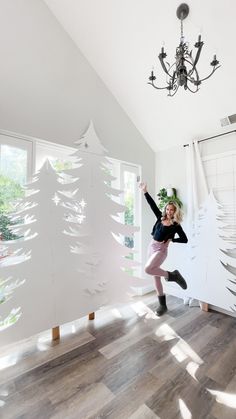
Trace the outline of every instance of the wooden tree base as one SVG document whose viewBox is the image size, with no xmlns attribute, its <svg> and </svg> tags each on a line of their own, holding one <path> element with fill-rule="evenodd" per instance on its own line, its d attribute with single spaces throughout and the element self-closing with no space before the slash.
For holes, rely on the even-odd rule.
<svg viewBox="0 0 236 419">
<path fill-rule="evenodd" d="M 208 303 L 202 302 L 200 302 L 200 306 L 202 311 L 208 312 L 209 308 L 209 307 Z"/>
<path fill-rule="evenodd" d="M 53 328 L 52 329 L 52 339 L 53 341 L 61 339 L 60 338 L 60 327 L 58 326 Z"/>
</svg>

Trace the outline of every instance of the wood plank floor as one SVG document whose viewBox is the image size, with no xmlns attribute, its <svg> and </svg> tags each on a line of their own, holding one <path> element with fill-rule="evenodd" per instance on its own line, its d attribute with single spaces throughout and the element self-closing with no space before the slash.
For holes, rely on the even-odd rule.
<svg viewBox="0 0 236 419">
<path fill-rule="evenodd" d="M 26 340 L 17 345 L 12 345 L 0 352 L 0 418 L 7 419 L 97 419 L 101 418 L 128 419 L 172 419 L 176 418 L 189 419 L 236 419 L 236 329 L 235 318 L 214 312 L 205 313 L 196 307 L 190 308 L 174 297 L 167 297 L 169 311 L 159 319 L 154 313 L 157 299 L 153 293 L 147 296 L 135 298 L 133 304 L 106 311 L 98 312 L 94 321 L 84 319 L 62 326 L 60 342 L 51 342 L 51 335 L 49 331 Z"/>
</svg>

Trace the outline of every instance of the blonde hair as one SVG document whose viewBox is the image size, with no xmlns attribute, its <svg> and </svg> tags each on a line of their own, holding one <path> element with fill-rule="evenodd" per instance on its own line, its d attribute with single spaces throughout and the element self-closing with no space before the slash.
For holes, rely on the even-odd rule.
<svg viewBox="0 0 236 419">
<path fill-rule="evenodd" d="M 172 205 L 175 209 L 174 214 L 172 221 L 172 223 L 177 222 L 175 223 L 180 224 L 183 218 L 182 211 L 181 211 L 179 206 L 176 202 L 172 201 L 168 201 L 170 202 L 167 202 L 163 210 L 162 215 L 162 220 L 165 220 L 167 217 L 166 210 L 168 205 Z"/>
</svg>

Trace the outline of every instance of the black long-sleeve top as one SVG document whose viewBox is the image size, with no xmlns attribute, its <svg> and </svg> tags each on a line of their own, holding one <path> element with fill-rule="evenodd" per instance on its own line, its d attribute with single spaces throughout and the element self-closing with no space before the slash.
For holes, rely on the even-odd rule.
<svg viewBox="0 0 236 419">
<path fill-rule="evenodd" d="M 162 213 L 157 206 L 155 202 L 148 192 L 147 191 L 144 195 L 147 201 L 155 215 L 157 219 L 156 223 L 153 227 L 152 232 L 153 239 L 159 242 L 165 242 L 169 239 L 170 239 L 174 242 L 183 243 L 187 243 L 188 241 L 187 237 L 181 226 L 181 225 L 176 222 L 175 221 L 172 225 L 168 226 L 163 225 L 161 221 Z M 179 237 L 178 238 L 174 238 L 174 237 L 176 233 L 177 233 Z"/>
</svg>

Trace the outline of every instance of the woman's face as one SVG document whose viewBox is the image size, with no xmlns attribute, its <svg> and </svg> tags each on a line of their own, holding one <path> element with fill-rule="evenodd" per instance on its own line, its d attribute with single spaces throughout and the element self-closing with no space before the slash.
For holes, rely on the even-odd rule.
<svg viewBox="0 0 236 419">
<path fill-rule="evenodd" d="M 166 211 L 167 218 L 171 218 L 169 219 L 173 218 L 175 212 L 175 208 L 174 205 L 170 204 L 171 205 L 167 205 L 166 210 Z"/>
</svg>

